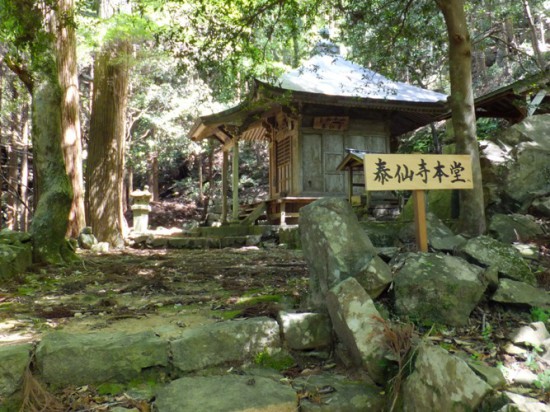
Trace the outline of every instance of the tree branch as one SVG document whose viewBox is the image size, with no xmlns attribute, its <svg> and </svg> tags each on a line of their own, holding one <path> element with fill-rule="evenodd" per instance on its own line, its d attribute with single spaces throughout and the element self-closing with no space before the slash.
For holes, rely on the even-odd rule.
<svg viewBox="0 0 550 412">
<path fill-rule="evenodd" d="M 31 95 L 32 95 L 33 88 L 34 84 L 34 80 L 31 73 L 25 65 L 18 63 L 13 60 L 9 54 L 5 54 L 3 60 L 6 65 L 20 80 L 25 86 Z"/>
</svg>

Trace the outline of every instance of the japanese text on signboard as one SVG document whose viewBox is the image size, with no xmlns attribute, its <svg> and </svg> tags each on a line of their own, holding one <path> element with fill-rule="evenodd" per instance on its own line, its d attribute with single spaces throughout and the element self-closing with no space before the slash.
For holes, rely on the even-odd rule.
<svg viewBox="0 0 550 412">
<path fill-rule="evenodd" d="M 395 154 L 366 154 L 364 158 L 365 182 L 367 191 L 391 190 L 421 190 L 444 189 L 469 189 L 473 187 L 470 155 L 440 155 L 418 154 L 409 155 Z"/>
</svg>

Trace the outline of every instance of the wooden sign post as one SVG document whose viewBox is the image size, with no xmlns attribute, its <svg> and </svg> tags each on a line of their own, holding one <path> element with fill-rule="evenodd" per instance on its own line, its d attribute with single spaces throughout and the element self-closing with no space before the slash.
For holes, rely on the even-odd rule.
<svg viewBox="0 0 550 412">
<path fill-rule="evenodd" d="M 426 211 L 425 190 L 456 189 L 473 189 L 471 160 L 469 155 L 394 154 L 365 154 L 364 159 L 365 185 L 367 191 L 408 190 L 413 191 L 416 238 L 418 250 L 424 252 L 428 252 L 428 245 L 426 219 Z"/>
</svg>

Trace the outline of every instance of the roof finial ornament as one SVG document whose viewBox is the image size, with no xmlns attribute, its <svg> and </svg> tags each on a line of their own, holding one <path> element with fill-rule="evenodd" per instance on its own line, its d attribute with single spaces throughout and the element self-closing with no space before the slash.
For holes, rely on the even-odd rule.
<svg viewBox="0 0 550 412">
<path fill-rule="evenodd" d="M 313 55 L 331 55 L 335 56 L 340 54 L 340 47 L 334 43 L 330 39 L 330 29 L 327 27 L 322 27 L 318 32 L 321 39 L 314 47 Z"/>
</svg>

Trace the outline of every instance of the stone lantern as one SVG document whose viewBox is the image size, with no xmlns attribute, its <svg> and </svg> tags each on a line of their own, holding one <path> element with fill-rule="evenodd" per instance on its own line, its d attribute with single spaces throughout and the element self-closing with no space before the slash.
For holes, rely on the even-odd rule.
<svg viewBox="0 0 550 412">
<path fill-rule="evenodd" d="M 136 190 L 130 193 L 130 197 L 132 198 L 132 204 L 131 208 L 133 215 L 133 231 L 140 233 L 146 233 L 148 230 L 148 215 L 151 210 L 150 201 L 152 197 L 152 193 L 149 192 L 149 187 L 144 185 L 144 190 Z"/>
</svg>

